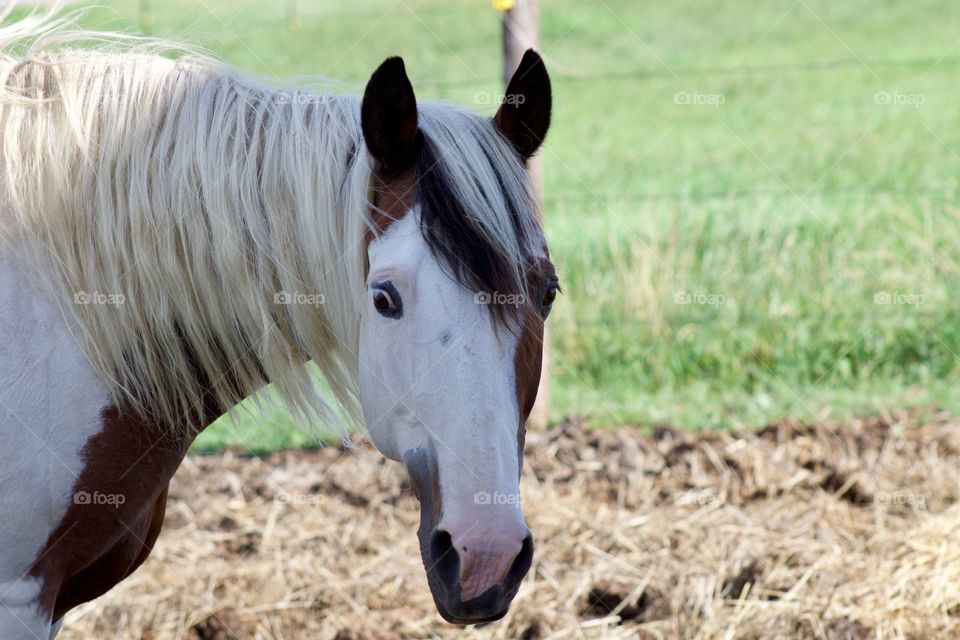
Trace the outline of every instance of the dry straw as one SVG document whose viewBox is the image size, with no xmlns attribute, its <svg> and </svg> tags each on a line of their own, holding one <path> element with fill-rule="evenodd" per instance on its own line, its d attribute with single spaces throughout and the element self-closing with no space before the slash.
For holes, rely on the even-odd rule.
<svg viewBox="0 0 960 640">
<path fill-rule="evenodd" d="M 960 635 L 960 426 L 943 418 L 916 424 L 907 417 L 810 428 L 785 424 L 754 434 L 687 434 L 665 429 L 647 437 L 632 429 L 591 433 L 576 425 L 530 436 L 523 483 L 526 512 L 538 544 L 534 566 L 505 621 L 464 631 L 441 622 L 430 600 L 416 544 L 417 505 L 404 485 L 401 469 L 366 448 L 355 455 L 336 448 L 307 452 L 279 452 L 262 459 L 231 455 L 188 459 L 174 481 L 166 530 L 149 562 L 109 595 L 69 614 L 62 637 L 359 639 L 432 638 L 951 638 Z"/>
</svg>

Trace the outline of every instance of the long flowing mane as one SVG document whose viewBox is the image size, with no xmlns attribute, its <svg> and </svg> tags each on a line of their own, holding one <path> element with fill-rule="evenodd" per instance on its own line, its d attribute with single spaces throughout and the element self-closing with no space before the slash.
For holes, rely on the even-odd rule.
<svg viewBox="0 0 960 640">
<path fill-rule="evenodd" d="M 309 420 L 333 415 L 317 390 L 306 361 L 316 362 L 339 402 L 356 416 L 357 344 L 366 265 L 365 237 L 371 227 L 372 163 L 362 141 L 358 98 L 273 89 L 208 56 L 169 43 L 78 31 L 48 15 L 30 17 L 0 28 L 0 239 L 30 248 L 49 274 L 65 312 L 76 324 L 92 364 L 117 398 L 176 426 L 210 406 L 230 407 L 269 381 L 292 411 Z M 485 118 L 447 105 L 422 105 L 420 124 L 435 160 L 439 186 L 466 216 L 455 222 L 437 214 L 425 235 L 442 258 L 474 286 L 520 290 L 539 230 L 522 165 Z M 489 274 L 493 261 L 510 265 L 504 273 Z"/>
</svg>

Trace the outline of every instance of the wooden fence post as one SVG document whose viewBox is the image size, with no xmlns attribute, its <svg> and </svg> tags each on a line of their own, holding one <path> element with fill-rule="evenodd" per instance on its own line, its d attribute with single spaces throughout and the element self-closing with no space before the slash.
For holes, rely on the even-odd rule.
<svg viewBox="0 0 960 640">
<path fill-rule="evenodd" d="M 539 13 L 538 0 L 494 0 L 494 6 L 502 9 L 504 68 L 504 88 L 516 70 L 525 50 L 538 47 L 539 41 L 538 33 Z M 549 337 L 545 332 L 543 350 L 543 362 L 537 400 L 529 418 L 530 425 L 536 428 L 544 428 L 549 422 L 549 366 L 550 362 Z M 539 202 L 543 203 L 543 177 L 541 157 L 537 155 L 530 159 L 529 167 Z"/>
<path fill-rule="evenodd" d="M 140 0 L 139 5 L 139 24 L 141 32 L 148 35 L 153 33 L 155 25 L 155 17 L 152 8 L 152 4 L 151 0 Z"/>
</svg>

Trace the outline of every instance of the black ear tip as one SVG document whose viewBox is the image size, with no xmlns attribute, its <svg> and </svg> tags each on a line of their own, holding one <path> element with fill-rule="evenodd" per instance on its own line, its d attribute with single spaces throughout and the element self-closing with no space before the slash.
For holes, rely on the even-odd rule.
<svg viewBox="0 0 960 640">
<path fill-rule="evenodd" d="M 528 49 L 524 54 L 518 66 L 518 70 L 523 70 L 524 74 L 532 72 L 531 71 L 545 75 L 547 74 L 545 63 L 539 53 L 533 49 Z"/>
<path fill-rule="evenodd" d="M 538 52 L 532 48 L 526 50 L 511 81 L 515 80 L 519 83 L 528 84 L 532 82 L 548 86 L 549 87 L 550 81 L 546 66 L 542 58 Z"/>
<path fill-rule="evenodd" d="M 542 58 L 538 52 L 534 48 L 530 48 L 525 51 L 520 64 L 533 65 L 544 65 Z"/>
<path fill-rule="evenodd" d="M 405 65 L 401 56 L 391 56 L 384 60 L 374 72 L 372 78 L 406 76 Z"/>
<path fill-rule="evenodd" d="M 373 73 L 365 89 L 360 108 L 360 123 L 366 145 L 371 155 L 391 171 L 398 171 L 406 167 L 411 162 L 418 130 L 416 98 L 410 81 L 406 73 L 403 59 L 397 56 L 385 59 Z"/>
<path fill-rule="evenodd" d="M 399 56 L 390 56 L 383 62 L 381 66 L 388 68 L 401 70 L 405 70 L 405 67 L 403 58 Z"/>
</svg>

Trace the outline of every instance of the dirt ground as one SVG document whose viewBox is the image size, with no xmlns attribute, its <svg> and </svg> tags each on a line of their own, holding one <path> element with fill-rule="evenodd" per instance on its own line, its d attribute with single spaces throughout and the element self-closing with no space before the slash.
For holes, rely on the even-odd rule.
<svg viewBox="0 0 960 640">
<path fill-rule="evenodd" d="M 638 430 L 590 431 L 575 423 L 529 435 L 523 485 L 524 509 L 536 540 L 535 563 L 505 620 L 466 630 L 443 623 L 433 608 L 417 548 L 418 508 L 397 464 L 386 462 L 368 446 L 354 454 L 337 447 L 305 452 L 278 452 L 260 459 L 231 454 L 189 458 L 174 480 L 164 533 L 148 563 L 108 595 L 69 614 L 61 638 L 228 639 L 249 638 L 371 640 L 402 638 L 830 638 L 960 638 L 960 424 L 942 416 L 920 424 L 906 415 L 840 425 L 775 425 L 757 433 L 682 433 L 666 428 L 644 437 Z"/>
</svg>

